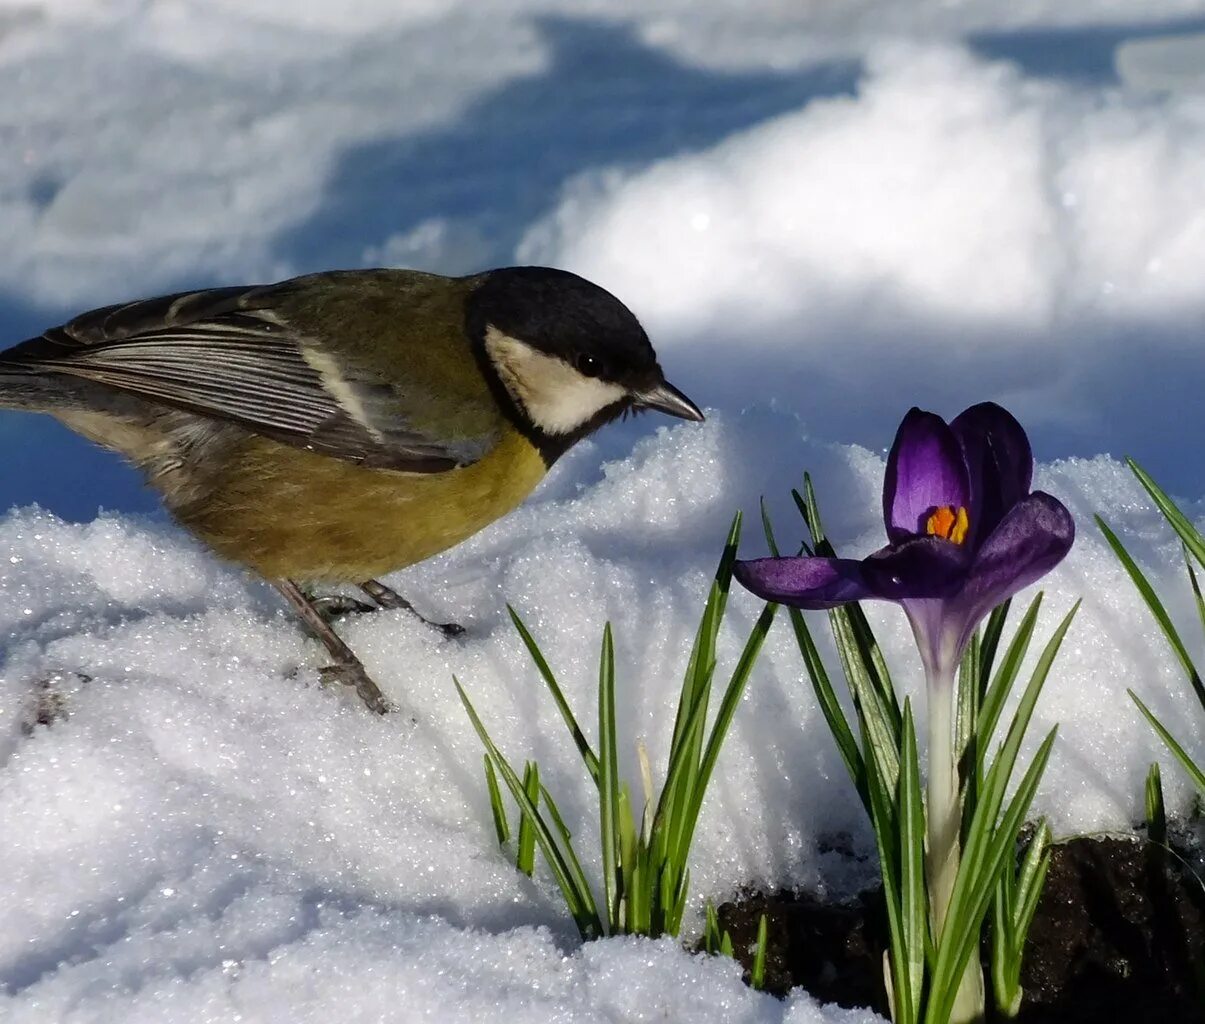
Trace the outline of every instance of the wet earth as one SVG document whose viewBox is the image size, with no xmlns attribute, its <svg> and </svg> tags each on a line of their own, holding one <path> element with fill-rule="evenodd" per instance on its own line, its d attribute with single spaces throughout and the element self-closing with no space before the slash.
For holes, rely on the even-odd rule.
<svg viewBox="0 0 1205 1024">
<path fill-rule="evenodd" d="M 1027 1024 L 1074 1024 L 1115 1020 L 1133 1024 L 1176 1024 L 1205 1020 L 1205 886 L 1179 857 L 1165 849 L 1134 837 L 1081 837 L 1055 845 L 1043 895 L 1032 926 L 1022 976 L 1024 999 L 1017 1021 Z M 886 916 L 878 889 L 838 905 L 801 892 L 751 893 L 719 907 L 720 924 L 730 932 L 737 955 L 748 971 L 761 914 L 767 914 L 768 940 L 765 989 L 780 995 L 799 985 L 820 1000 L 848 1007 L 870 1006 L 887 1016 L 881 955 L 887 941 Z"/>
</svg>

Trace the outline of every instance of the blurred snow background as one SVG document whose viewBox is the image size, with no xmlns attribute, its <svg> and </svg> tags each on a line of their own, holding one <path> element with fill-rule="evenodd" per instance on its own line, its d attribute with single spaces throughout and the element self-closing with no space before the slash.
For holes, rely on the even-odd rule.
<svg viewBox="0 0 1205 1024">
<path fill-rule="evenodd" d="M 1187 500 L 1203 496 L 1199 396 L 1205 365 L 1205 109 L 1191 36 L 1205 29 L 1205 4 L 1123 3 L 683 3 L 410 0 L 297 5 L 271 0 L 2 2 L 0 12 L 0 326 L 14 342 L 89 306 L 181 287 L 269 280 L 324 267 L 396 264 L 458 273 L 523 260 L 565 265 L 616 291 L 645 321 L 672 379 L 713 412 L 709 424 L 657 431 L 650 417 L 609 431 L 565 460 L 530 504 L 461 548 L 394 581 L 425 608 L 471 626 L 465 643 L 448 644 L 392 612 L 348 624 L 347 634 L 386 689 L 414 711 L 382 722 L 314 685 L 321 656 L 262 586 L 212 559 L 164 520 L 134 474 L 48 421 L 0 414 L 0 501 L 24 508 L 0 522 L 0 626 L 6 634 L 0 701 L 0 1017 L 22 1021 L 512 1020 L 865 1021 L 870 1015 L 818 1009 L 804 993 L 784 1004 L 745 991 L 732 965 L 690 959 L 667 943 L 608 942 L 577 950 L 547 879 L 522 880 L 499 855 L 488 823 L 478 750 L 449 683 L 457 672 L 512 758 L 537 755 L 578 836 L 589 835 L 595 811 L 571 747 L 502 612 L 507 600 L 521 609 L 588 719 L 601 621 L 616 623 L 625 725 L 662 765 L 678 676 L 728 517 L 767 494 L 784 540 L 798 532 L 787 492 L 811 468 L 833 533 L 852 552 L 876 547 L 880 454 L 911 403 L 952 415 L 975 400 L 1002 400 L 1031 428 L 1046 487 L 1070 503 L 1082 527 L 1077 550 L 1050 582 L 1047 625 L 1080 594 L 1089 596 L 1034 724 L 1064 723 L 1039 804 L 1060 832 L 1125 827 L 1138 816 L 1142 773 L 1159 751 L 1123 698 L 1132 685 L 1202 754 L 1205 735 L 1150 622 L 1089 523 L 1101 511 L 1188 618 L 1176 547 L 1116 457 L 1131 453 Z M 777 629 L 749 692 L 701 826 L 694 873 L 699 903 L 751 882 L 850 891 L 872 875 L 871 845 L 785 629 Z M 69 718 L 27 734 L 38 680 L 55 675 Z M 918 682 L 902 619 L 888 608 L 877 617 L 905 684 Z M 724 641 L 729 664 L 757 608 L 740 596 Z M 1169 800 L 1187 807 L 1187 788 L 1167 771 Z"/>
</svg>

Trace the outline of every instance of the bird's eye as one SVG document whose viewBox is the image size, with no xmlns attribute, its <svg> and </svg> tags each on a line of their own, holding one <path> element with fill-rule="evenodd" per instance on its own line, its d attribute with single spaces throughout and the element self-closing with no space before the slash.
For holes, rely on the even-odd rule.
<svg viewBox="0 0 1205 1024">
<path fill-rule="evenodd" d="M 581 353 L 577 355 L 575 363 L 578 371 L 585 376 L 590 377 L 597 377 L 602 371 L 601 361 L 594 356 L 586 353 Z"/>
</svg>

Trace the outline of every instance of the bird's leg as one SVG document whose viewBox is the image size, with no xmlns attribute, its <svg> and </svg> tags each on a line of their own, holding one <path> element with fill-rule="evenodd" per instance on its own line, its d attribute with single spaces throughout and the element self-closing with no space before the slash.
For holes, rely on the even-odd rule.
<svg viewBox="0 0 1205 1024">
<path fill-rule="evenodd" d="M 337 635 L 296 583 L 286 579 L 273 581 L 274 585 L 315 636 L 323 642 L 334 661 L 333 665 L 322 670 L 322 677 L 353 687 L 369 709 L 382 715 L 392 709 L 376 684 L 368 675 L 362 664 L 345 642 Z"/>
<path fill-rule="evenodd" d="M 388 609 L 404 609 L 450 638 L 462 635 L 465 631 L 464 627 L 456 623 L 436 623 L 426 618 L 417 611 L 410 602 L 387 586 L 375 580 L 368 580 L 358 585 L 381 607 Z"/>
</svg>

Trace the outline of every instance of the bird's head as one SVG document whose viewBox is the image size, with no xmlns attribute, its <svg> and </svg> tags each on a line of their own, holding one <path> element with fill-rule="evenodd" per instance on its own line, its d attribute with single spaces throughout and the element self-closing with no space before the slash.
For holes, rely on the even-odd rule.
<svg viewBox="0 0 1205 1024">
<path fill-rule="evenodd" d="M 571 273 L 539 266 L 497 269 L 481 276 L 468 299 L 467 330 L 477 350 L 477 357 L 498 398 L 518 425 L 532 436 L 546 456 L 557 457 L 578 440 L 628 411 L 656 410 L 685 419 L 701 421 L 704 415 L 687 397 L 667 382 L 644 330 L 631 311 L 607 291 Z"/>
</svg>

